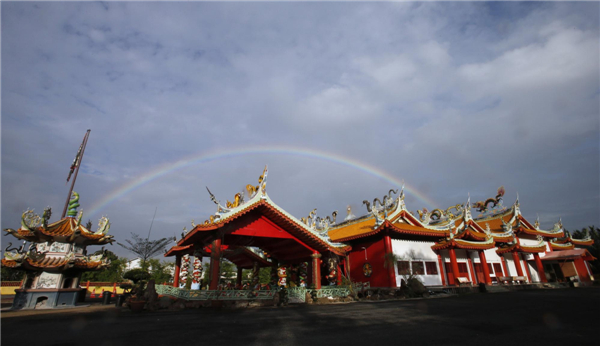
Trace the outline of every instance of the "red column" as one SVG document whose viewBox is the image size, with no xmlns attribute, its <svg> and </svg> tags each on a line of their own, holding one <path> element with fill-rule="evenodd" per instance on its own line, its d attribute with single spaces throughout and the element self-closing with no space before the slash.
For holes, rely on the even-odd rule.
<svg viewBox="0 0 600 346">
<path fill-rule="evenodd" d="M 528 266 L 527 260 L 523 259 L 523 261 L 522 262 L 525 268 L 529 282 L 531 283 L 533 282 L 532 279 L 531 273 L 529 269 L 529 264 Z"/>
<path fill-rule="evenodd" d="M 236 289 L 237 289 L 241 288 L 242 284 L 242 273 L 243 269 L 240 267 L 237 268 L 236 287 L 237 285 Z"/>
<path fill-rule="evenodd" d="M 442 284 L 444 286 L 446 286 L 446 281 L 444 269 L 444 263 L 442 259 L 441 254 L 438 253 L 437 255 L 439 267 Z"/>
<path fill-rule="evenodd" d="M 543 265 L 540 258 L 538 253 L 534 253 L 534 258 L 536 265 L 539 277 L 541 282 L 545 283 L 548 281 L 547 280 L 544 269 L 543 270 Z"/>
<path fill-rule="evenodd" d="M 503 276 L 509 276 L 509 274 L 508 267 L 506 263 L 506 259 L 503 254 L 501 256 L 500 254 L 501 260 L 501 261 L 504 273 Z"/>
<path fill-rule="evenodd" d="M 179 281 L 181 262 L 181 257 L 180 255 L 176 255 L 175 270 L 173 283 L 173 287 L 179 287 Z"/>
<path fill-rule="evenodd" d="M 454 248 L 449 248 L 449 252 L 451 264 L 452 271 L 454 276 L 454 283 L 450 283 L 458 286 L 459 284 L 458 280 L 459 274 L 459 273 L 456 256 Z"/>
<path fill-rule="evenodd" d="M 320 264 L 321 260 L 320 259 L 321 255 L 317 251 L 313 251 L 313 253 L 311 256 L 313 260 L 312 261 L 312 280 L 315 287 L 315 289 L 321 289 L 321 275 Z"/>
<path fill-rule="evenodd" d="M 517 271 L 518 276 L 523 276 L 523 272 L 519 258 L 518 254 L 516 251 L 512 251 L 513 260 Z"/>
<path fill-rule="evenodd" d="M 221 239 L 217 239 L 213 240 L 211 247 L 210 267 L 211 275 L 210 279 L 211 279 L 209 287 L 210 290 L 216 290 L 220 279 L 220 268 L 221 246 Z"/>
<path fill-rule="evenodd" d="M 342 277 L 341 268 L 339 264 L 337 267 L 337 285 L 340 286 L 342 285 Z"/>
<path fill-rule="evenodd" d="M 397 287 L 395 271 L 394 269 L 396 264 L 390 261 L 387 264 L 389 283 L 389 287 Z M 385 234 L 384 239 L 384 248 L 386 256 L 386 260 L 387 260 L 391 259 L 393 254 L 393 250 L 390 236 Z"/>
<path fill-rule="evenodd" d="M 575 259 L 574 262 L 577 273 L 579 277 L 579 281 L 582 282 L 591 282 L 591 279 L 584 261 L 580 256 L 579 258 Z"/>
<path fill-rule="evenodd" d="M 467 251 L 467 255 L 468 261 L 471 277 L 471 282 L 474 284 L 478 283 L 477 276 L 474 269 L 473 265 L 472 260 L 469 256 Z"/>
<path fill-rule="evenodd" d="M 485 255 L 484 250 L 479 250 L 479 254 L 481 265 L 482 263 L 482 268 L 484 276 L 484 280 L 486 284 L 491 285 L 492 282 L 491 279 L 488 264 Z"/>
</svg>

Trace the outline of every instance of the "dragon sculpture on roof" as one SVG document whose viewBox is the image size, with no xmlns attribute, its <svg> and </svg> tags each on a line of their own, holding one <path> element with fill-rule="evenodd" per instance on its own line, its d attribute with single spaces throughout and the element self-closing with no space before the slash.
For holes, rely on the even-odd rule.
<svg viewBox="0 0 600 346">
<path fill-rule="evenodd" d="M 476 202 L 471 207 L 482 213 L 484 213 L 489 210 L 487 209 L 492 209 L 496 207 L 497 205 L 501 204 L 502 198 L 505 194 L 505 190 L 503 186 L 502 186 L 498 188 L 496 197 L 494 198 L 489 198 L 484 201 L 480 201 Z M 487 205 L 492 204 L 491 208 Z"/>
</svg>

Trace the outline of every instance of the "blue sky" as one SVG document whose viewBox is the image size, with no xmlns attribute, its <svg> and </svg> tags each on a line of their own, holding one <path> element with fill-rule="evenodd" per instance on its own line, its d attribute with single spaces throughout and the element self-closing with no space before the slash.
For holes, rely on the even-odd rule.
<svg viewBox="0 0 600 346">
<path fill-rule="evenodd" d="M 40 213 L 47 204 L 54 208 L 54 220 L 60 215 L 68 189 L 64 182 L 72 159 L 87 128 L 92 130 L 76 189 L 84 212 L 104 197 L 156 169 L 205 153 L 258 146 L 302 148 L 350 158 L 381 170 L 408 184 L 442 207 L 465 202 L 468 192 L 475 201 L 493 196 L 501 184 L 507 189 L 505 204 L 511 204 L 519 193 L 523 214 L 533 221 L 538 213 L 543 227 L 549 227 L 561 217 L 568 230 L 600 223 L 599 80 L 599 3 L 508 3 L 303 3 L 23 2 L 2 2 L 2 142 L 2 228 L 18 228 L 20 215 L 28 206 Z M 111 233 L 121 242 L 134 232 L 145 235 L 157 206 L 154 236 L 180 235 L 182 227 L 205 220 L 215 209 L 203 187 L 208 186 L 221 201 L 229 200 L 247 184 L 255 183 L 265 164 L 269 164 L 269 194 L 274 201 L 300 219 L 316 207 L 323 216 L 351 205 L 356 215 L 366 213 L 361 201 L 382 196 L 393 185 L 388 181 L 350 167 L 315 158 L 276 154 L 257 154 L 231 157 L 191 166 L 148 182 L 83 219 L 108 215 L 112 223 Z M 433 207 L 410 193 L 407 200 L 409 210 Z M 110 250 L 127 255 L 114 245 Z"/>
</svg>

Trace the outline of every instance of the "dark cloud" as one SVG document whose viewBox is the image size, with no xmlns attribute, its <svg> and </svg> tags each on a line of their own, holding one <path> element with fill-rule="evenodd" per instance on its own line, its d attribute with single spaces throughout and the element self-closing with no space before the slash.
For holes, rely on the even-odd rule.
<svg viewBox="0 0 600 346">
<path fill-rule="evenodd" d="M 349 158 L 384 171 L 419 191 L 407 197 L 408 209 L 430 208 L 421 195 L 442 207 L 464 202 L 469 192 L 474 200 L 492 196 L 500 185 L 507 187 L 506 204 L 513 202 L 518 191 L 525 216 L 533 220 L 538 213 L 543 227 L 550 227 L 560 216 L 569 230 L 599 223 L 599 64 L 598 3 L 38 3 L 2 3 L 2 228 L 18 226 L 20 214 L 27 206 L 39 211 L 51 204 L 59 216 L 68 188 L 63 182 L 85 130 L 93 129 L 76 187 L 85 211 L 110 194 L 150 173 L 195 156 L 258 146 L 312 150 Z M 247 184 L 255 183 L 265 164 L 269 164 L 269 196 L 296 217 L 306 216 L 314 207 L 323 215 L 352 206 L 355 214 L 363 213 L 362 200 L 381 196 L 394 185 L 388 180 L 323 158 L 270 153 L 222 157 L 173 171 L 131 190 L 88 218 L 110 217 L 117 240 L 122 241 L 133 231 L 144 235 L 158 206 L 153 235 L 170 236 L 206 219 L 215 209 L 204 188 L 208 185 L 221 201 L 231 198 Z"/>
</svg>

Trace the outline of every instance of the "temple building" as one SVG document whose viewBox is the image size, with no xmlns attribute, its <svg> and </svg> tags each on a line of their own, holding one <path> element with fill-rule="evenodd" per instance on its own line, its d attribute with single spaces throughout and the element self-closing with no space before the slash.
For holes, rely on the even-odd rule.
<svg viewBox="0 0 600 346">
<path fill-rule="evenodd" d="M 73 306 L 78 302 L 79 294 L 83 294 L 80 285 L 81 272 L 102 269 L 110 264 L 103 254 L 87 256 L 87 246 L 108 244 L 113 242 L 113 236 L 107 234 L 110 227 L 109 220 L 105 217 L 101 218 L 96 232 L 90 231 L 91 222 L 84 226 L 80 223 L 84 212 L 77 212 L 79 195 L 73 191 L 73 196 L 69 202 L 68 216 L 50 224 L 51 210 L 48 206 L 41 217 L 28 210 L 22 214 L 21 226 L 18 230 L 4 229 L 7 233 L 24 242 L 19 248 L 11 248 L 11 242 L 6 249 L 1 263 L 3 267 L 14 268 L 24 270 L 26 274 L 21 287 L 17 289 L 12 308 L 17 309 L 51 308 Z M 28 251 L 24 250 L 29 241 Z"/>
<path fill-rule="evenodd" d="M 176 256 L 175 287 L 183 287 L 180 281 L 186 279 L 191 255 L 201 264 L 202 257 L 207 256 L 211 260 L 209 290 L 220 289 L 220 263 L 225 258 L 238 266 L 238 287 L 241 282 L 241 269 L 253 269 L 255 281 L 260 267 L 273 267 L 272 285 L 320 289 L 326 286 L 346 285 L 350 282 L 371 287 L 392 288 L 399 287 L 408 277 L 416 277 L 426 286 L 445 286 L 537 283 L 575 281 L 585 285 L 594 280 L 588 262 L 594 259 L 585 247 L 593 244 L 592 238 L 574 239 L 565 231 L 560 220 L 551 230 L 540 230 L 538 219 L 533 225 L 522 216 L 518 199 L 509 207 L 503 206 L 504 188 L 499 188 L 496 197 L 471 204 L 470 198 L 463 204 L 456 204 L 444 210 L 438 209 L 409 212 L 405 203 L 404 189 L 390 190 L 381 198 L 363 202 L 368 213 L 357 218 L 348 206 L 346 218 L 338 222 L 337 211 L 326 217 L 317 216 L 316 209 L 304 218 L 296 218 L 274 203 L 267 194 L 267 167 L 256 186 L 247 185 L 249 200 L 245 201 L 244 193 L 237 193 L 233 201 L 222 205 L 209 190 L 212 201 L 217 205 L 217 212 L 202 224 L 194 225 L 164 256 Z M 472 217 L 472 209 L 480 214 Z"/>
</svg>

